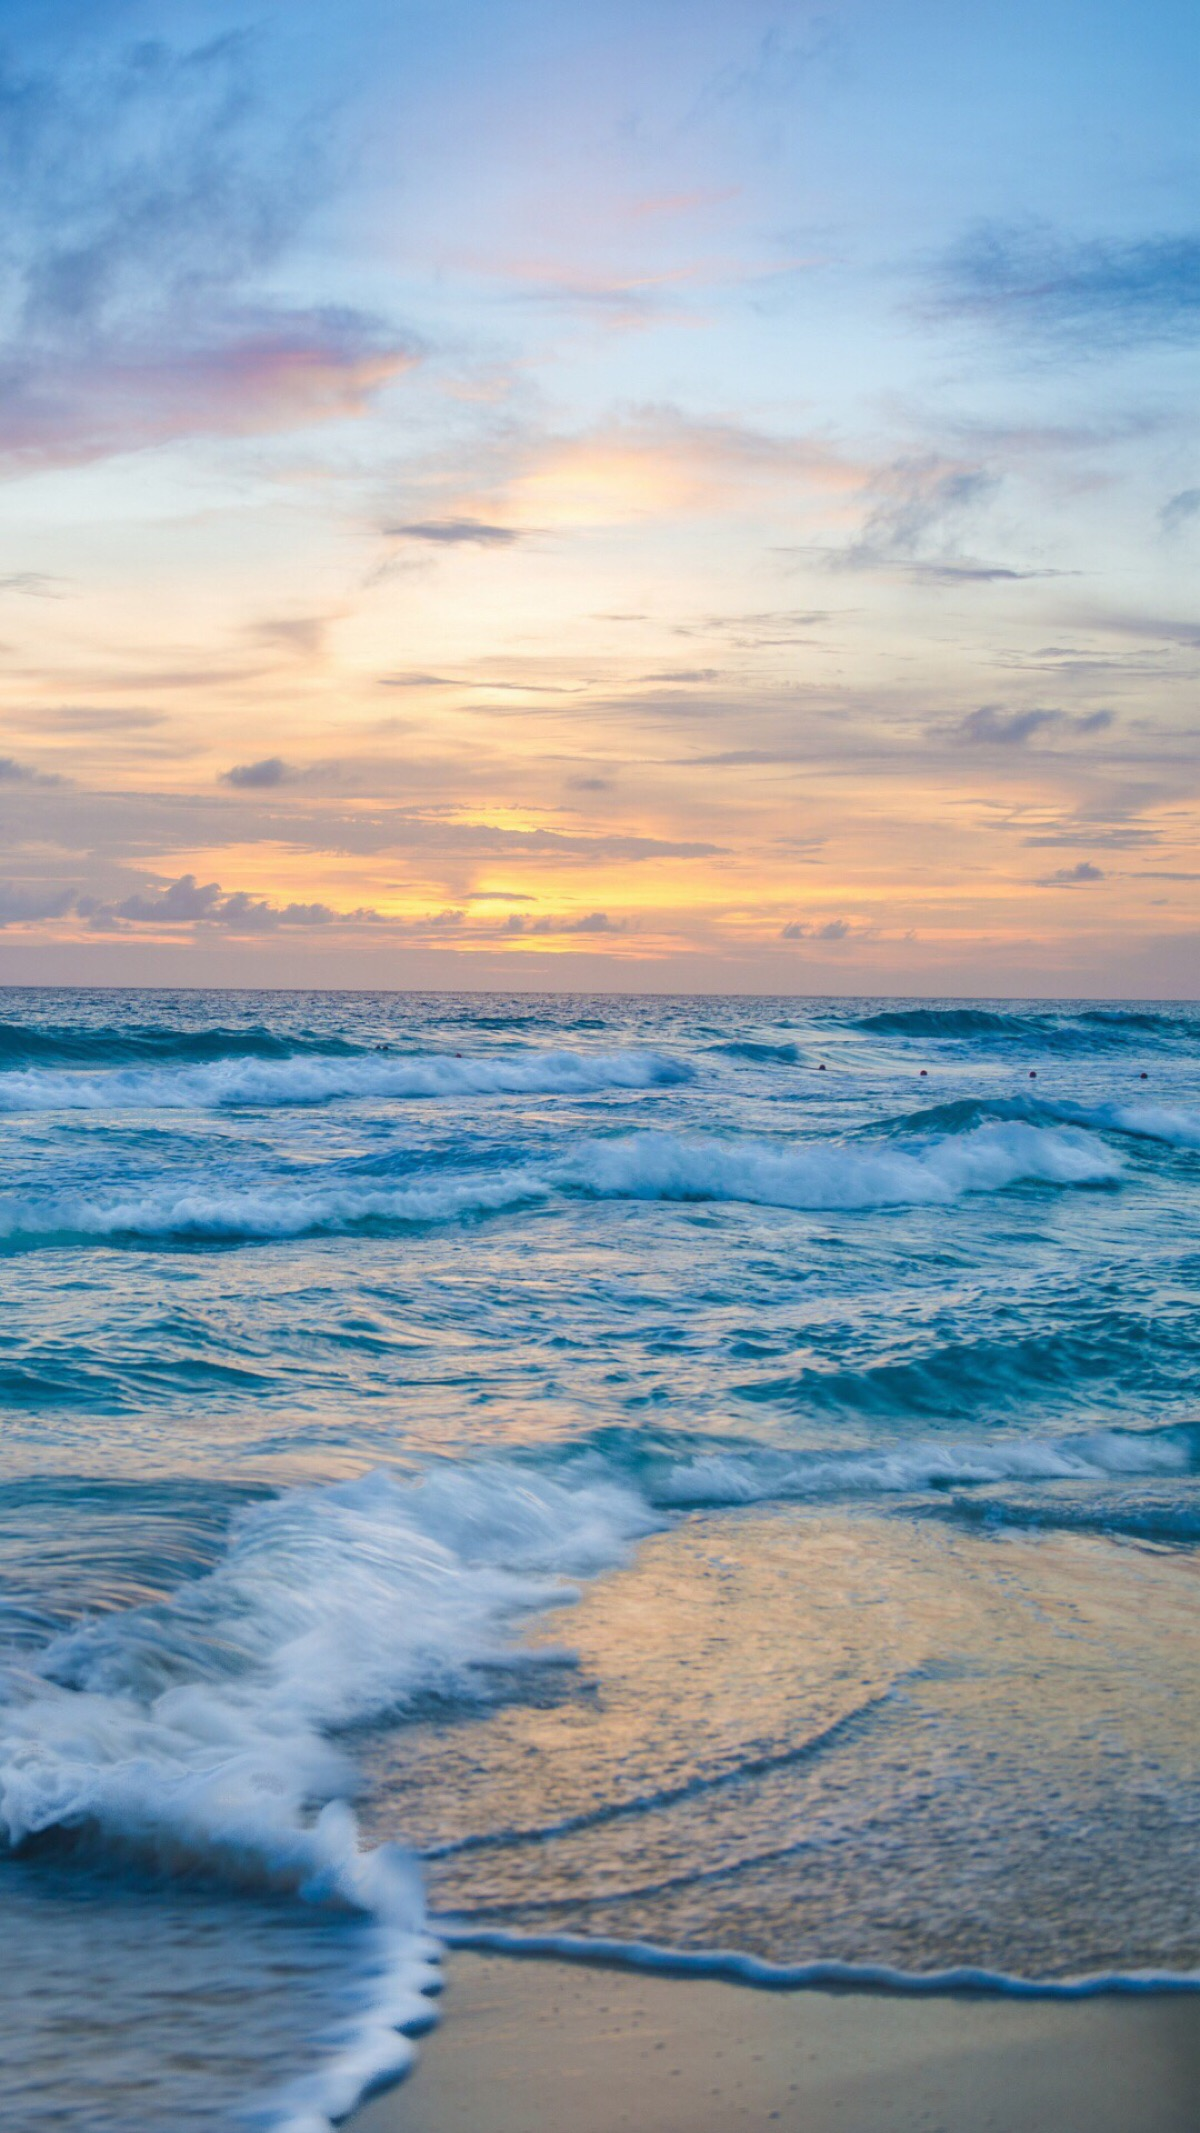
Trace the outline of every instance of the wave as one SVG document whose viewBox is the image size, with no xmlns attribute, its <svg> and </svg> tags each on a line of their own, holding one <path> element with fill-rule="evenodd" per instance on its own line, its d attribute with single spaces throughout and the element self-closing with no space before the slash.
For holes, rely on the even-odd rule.
<svg viewBox="0 0 1200 2133">
<path fill-rule="evenodd" d="M 857 1494 L 1011 1476 L 1052 1478 L 1176 1471 L 1195 1460 L 1195 1432 L 1110 1436 L 1028 1445 L 909 1447 L 894 1458 L 790 1458 L 763 1447 L 670 1462 L 661 1446 L 658 1485 L 629 1480 L 612 1452 L 569 1452 L 554 1472 L 522 1463 L 438 1464 L 411 1481 L 378 1472 L 326 1487 L 293 1490 L 238 1512 L 222 1559 L 160 1601 L 91 1619 L 54 1636 L 6 1677 L 0 1702 L 0 1839 L 12 1848 L 55 1841 L 171 1874 L 348 1908 L 376 1920 L 380 1941 L 369 2003 L 329 2060 L 280 2098 L 270 2120 L 277 2133 L 327 2133 L 370 2090 L 398 2077 L 412 2060 L 411 2036 L 430 2026 L 439 1942 L 601 1960 L 626 1958 L 621 1944 L 551 1936 L 482 1935 L 476 1926 L 427 1920 L 416 1864 L 395 1844 L 364 1850 L 349 1803 L 357 1775 L 340 1736 L 371 1722 L 496 1702 L 567 1656 L 517 1641 L 525 1620 L 575 1597 L 575 1583 L 613 1568 L 636 1541 L 691 1508 L 826 1493 Z M 900 1990 L 1003 1989 L 988 1973 L 968 1969 L 924 1976 L 837 1964 L 763 1965 L 750 1956 L 641 1950 L 629 1961 L 691 1967 L 765 1984 L 881 1984 Z M 1016 1989 L 1061 1992 L 1149 1989 L 1146 1977 L 1016 1982 Z M 837 1725 L 800 1746 L 813 1754 L 838 1736 Z M 867 1704 L 840 1720 L 841 1728 L 872 1716 Z"/>
<path fill-rule="evenodd" d="M 177 1030 L 151 1025 L 79 1026 L 0 1023 L 0 1073 L 23 1067 L 45 1065 L 70 1068 L 103 1067 L 143 1064 L 193 1064 L 232 1059 L 280 1060 L 304 1055 L 341 1057 L 360 1055 L 367 1048 L 332 1035 L 320 1036 L 307 1031 L 284 1036 L 263 1026 Z"/>
<path fill-rule="evenodd" d="M 939 1008 L 913 1007 L 885 1010 L 857 1019 L 852 1026 L 874 1034 L 908 1037 L 957 1038 L 984 1035 L 1010 1035 L 1018 1026 L 1029 1028 L 1031 1018 L 972 1007 Z"/>
<path fill-rule="evenodd" d="M 326 1488 L 291 1492 L 240 1514 L 222 1562 L 162 1602 L 109 1615 L 58 1635 L 7 1680 L 0 1710 L 0 1838 L 12 1849 L 56 1834 L 111 1855 L 223 1884 L 289 1893 L 370 1914 L 385 1938 L 372 2002 L 334 2058 L 284 2098 L 272 2123 L 290 2133 L 312 2133 L 347 2114 L 367 2088 L 402 2073 L 413 2052 L 404 2034 L 429 2025 L 428 1991 L 436 1984 L 417 1869 L 394 1845 L 364 1852 L 348 1803 L 356 1773 L 332 1737 L 345 1728 L 440 1701 L 477 1701 L 502 1694 L 501 1678 L 562 1659 L 515 1646 L 510 1633 L 528 1614 L 571 1598 L 564 1576 L 590 1576 L 619 1560 L 630 1541 L 657 1523 L 644 1501 L 609 1481 L 571 1487 L 547 1477 L 485 1467 L 433 1470 L 417 1485 L 379 1474 Z"/>
<path fill-rule="evenodd" d="M 171 1240 L 215 1243 L 263 1242 L 433 1224 L 488 1215 L 546 1199 L 550 1189 L 544 1177 L 512 1169 L 492 1177 L 478 1176 L 452 1181 L 429 1180 L 395 1188 L 342 1186 L 146 1187 L 122 1196 L 92 1200 L 69 1194 L 43 1203 L 0 1201 L 0 1239 L 11 1245 L 114 1240 Z"/>
<path fill-rule="evenodd" d="M 1035 1127 L 1019 1121 L 982 1125 L 964 1134 L 949 1136 L 911 1153 L 873 1145 L 820 1141 L 781 1145 L 752 1141 L 688 1141 L 672 1134 L 648 1132 L 591 1144 L 561 1166 L 558 1176 L 597 1196 L 694 1201 L 736 1201 L 823 1212 L 900 1205 L 946 1204 L 970 1192 L 999 1190 L 1024 1182 L 1071 1186 L 1110 1185 L 1120 1177 L 1120 1163 L 1103 1145 L 1084 1133 Z"/>
<path fill-rule="evenodd" d="M 1200 1115 L 1175 1107 L 1139 1102 L 1111 1102 L 1099 1105 L 1060 1104 L 1055 1107 L 1056 1115 L 1065 1120 L 1184 1148 L 1200 1148 Z"/>
<path fill-rule="evenodd" d="M 976 1039 L 1058 1051 L 1079 1051 L 1138 1043 L 1170 1043 L 1200 1036 L 1200 1026 L 1193 1016 L 1127 1009 L 1048 1009 L 1040 1012 L 1015 1008 L 1007 1010 L 958 1005 L 941 1007 L 911 1006 L 882 1010 L 856 1019 L 850 1026 L 871 1035 L 938 1042 L 960 1042 Z"/>
<path fill-rule="evenodd" d="M 1114 1100 L 1091 1104 L 1073 1101 L 1020 1096 L 1008 1099 L 971 1098 L 917 1110 L 886 1121 L 879 1130 L 892 1135 L 964 1133 L 989 1122 L 1012 1122 L 1043 1126 L 1066 1125 L 1082 1129 L 1121 1134 L 1183 1148 L 1200 1148 L 1200 1113 L 1141 1100 L 1127 1101 Z"/>
<path fill-rule="evenodd" d="M 776 1042 L 741 1040 L 714 1044 L 710 1049 L 725 1056 L 758 1064 L 797 1064 L 803 1055 L 799 1046 L 791 1042 Z"/>
<path fill-rule="evenodd" d="M 1120 1163 L 1102 1144 L 1083 1134 L 1015 1123 L 987 1125 L 912 1153 L 826 1141 L 781 1146 L 753 1141 L 691 1141 L 663 1131 L 588 1142 L 542 1168 L 519 1166 L 449 1178 L 429 1177 L 401 1185 L 267 1183 L 259 1187 L 151 1186 L 94 1199 L 68 1194 L 44 1201 L 0 1199 L 0 1237 L 11 1245 L 120 1238 L 223 1242 L 258 1241 L 435 1223 L 484 1216 L 570 1194 L 605 1199 L 743 1203 L 826 1213 L 883 1207 L 949 1204 L 964 1194 L 1002 1190 L 1024 1182 L 1067 1187 L 1110 1186 L 1121 1177 Z"/>
<path fill-rule="evenodd" d="M 864 1699 L 823 1728 L 786 1748 L 743 1757 L 727 1766 L 672 1785 L 664 1785 L 648 1793 L 637 1794 L 534 1826 L 511 1826 L 452 1839 L 426 1847 L 420 1854 L 422 1861 L 433 1862 L 470 1853 L 535 1845 L 639 1817 L 685 1802 L 690 1802 L 783 1770 L 794 1770 L 844 1743 L 890 1703 L 890 1691 Z"/>
<path fill-rule="evenodd" d="M 683 1083 L 693 1077 L 689 1066 L 649 1050 L 605 1053 L 537 1052 L 468 1056 L 447 1053 L 329 1057 L 293 1054 L 278 1058 L 223 1058 L 210 1064 L 170 1069 L 124 1068 L 105 1073 L 23 1070 L 0 1075 L 0 1111 L 16 1112 L 180 1109 L 321 1104 L 338 1098 L 375 1100 L 525 1094 L 589 1095 L 609 1090 L 640 1090 Z"/>
<path fill-rule="evenodd" d="M 1016 1998 L 1077 2000 L 1110 1995 L 1200 1992 L 1200 1971 L 1111 1971 L 1066 1978 L 1032 1978 L 965 1965 L 937 1972 L 914 1972 L 879 1964 L 819 1960 L 787 1965 L 731 1950 L 676 1949 L 644 1942 L 556 1933 L 538 1934 L 477 1927 L 458 1919 L 436 1920 L 438 1934 L 448 1947 L 529 1959 L 548 1959 L 609 1966 L 680 1977 L 721 1979 L 770 1990 L 836 1989 L 930 1995 L 984 1993 Z"/>
<path fill-rule="evenodd" d="M 1193 1496 L 1188 1500 L 1149 1500 L 1138 1495 L 1113 1498 L 1101 1494 L 1098 1498 L 1033 1500 L 988 1496 L 984 1498 L 956 1497 L 924 1508 L 926 1513 L 966 1526 L 992 1530 L 1064 1531 L 1115 1537 L 1165 1546 L 1195 1548 L 1200 1542 L 1200 1502 Z"/>
<path fill-rule="evenodd" d="M 695 1452 L 683 1460 L 666 1459 L 642 1481 L 649 1501 L 659 1510 L 718 1508 L 773 1502 L 800 1502 L 901 1495 L 1010 1482 L 1083 1482 L 1193 1474 L 1200 1462 L 1200 1432 L 1187 1425 L 1161 1431 L 1076 1433 L 1044 1439 L 910 1442 L 892 1450 L 839 1454 L 799 1453 L 758 1445 Z"/>
</svg>

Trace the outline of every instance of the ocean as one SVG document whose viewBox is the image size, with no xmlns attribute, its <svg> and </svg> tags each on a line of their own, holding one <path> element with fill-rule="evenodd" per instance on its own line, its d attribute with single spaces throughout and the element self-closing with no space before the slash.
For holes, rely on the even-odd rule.
<svg viewBox="0 0 1200 2133">
<path fill-rule="evenodd" d="M 9 990 L 0 1000 L 0 1123 L 3 1127 L 0 1532 L 0 2048 L 10 2122 L 30 2133 L 175 2133 L 194 2127 L 317 2133 L 405 2063 L 436 2010 L 438 1944 L 607 1948 L 614 1959 L 778 1981 L 819 1976 L 914 1990 L 967 1975 L 996 1991 L 1088 1991 L 1200 1983 L 1200 1728 L 1193 1696 L 1200 1496 L 1200 1009 L 1166 1004 Z"/>
</svg>

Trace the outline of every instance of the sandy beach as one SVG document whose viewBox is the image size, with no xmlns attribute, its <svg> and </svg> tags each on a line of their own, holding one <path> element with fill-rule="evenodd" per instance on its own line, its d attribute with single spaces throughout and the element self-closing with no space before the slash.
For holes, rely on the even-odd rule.
<svg viewBox="0 0 1200 2133">
<path fill-rule="evenodd" d="M 735 2128 L 789 2126 L 815 2133 L 1192 2133 L 1200 2063 L 1200 1995 L 1167 1995 L 1061 2003 L 960 1996 L 922 2000 L 861 1993 L 765 1992 L 714 1982 L 627 1975 L 607 1967 L 460 1954 L 450 1960 L 442 2026 L 424 2042 L 414 2075 L 355 2115 L 352 2133 L 732 2133 Z"/>
</svg>

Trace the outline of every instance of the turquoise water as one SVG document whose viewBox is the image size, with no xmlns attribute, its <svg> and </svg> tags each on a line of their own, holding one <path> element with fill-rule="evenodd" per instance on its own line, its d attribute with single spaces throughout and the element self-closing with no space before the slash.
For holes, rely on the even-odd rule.
<svg viewBox="0 0 1200 2133">
<path fill-rule="evenodd" d="M 9 991 L 0 1001 L 3 1466 L 0 1470 L 0 1915 L 23 1960 L 0 2015 L 0 2040 L 22 2128 L 322 2127 L 404 2056 L 431 2003 L 423 1907 L 456 1930 L 884 1968 L 900 1980 L 969 1965 L 1015 1983 L 1200 1970 L 1197 1743 L 1191 1683 L 1200 1510 L 1199 1011 L 1177 1005 Z"/>
</svg>

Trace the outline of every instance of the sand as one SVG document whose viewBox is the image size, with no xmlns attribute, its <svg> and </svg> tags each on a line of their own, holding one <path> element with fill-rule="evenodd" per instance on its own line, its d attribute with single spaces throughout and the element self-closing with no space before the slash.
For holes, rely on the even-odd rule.
<svg viewBox="0 0 1200 2133">
<path fill-rule="evenodd" d="M 1058 2002 L 953 1996 L 919 1999 L 850 1992 L 767 1992 L 716 1982 L 628 1974 L 612 1968 L 459 1953 L 450 1959 L 441 2027 L 423 2042 L 418 2068 L 403 2085 L 371 2100 L 353 2120 L 352 2133 L 712 2133 L 795 2128 L 797 2133 L 1193 2133 L 1200 2122 L 1200 1994 Z"/>
</svg>

